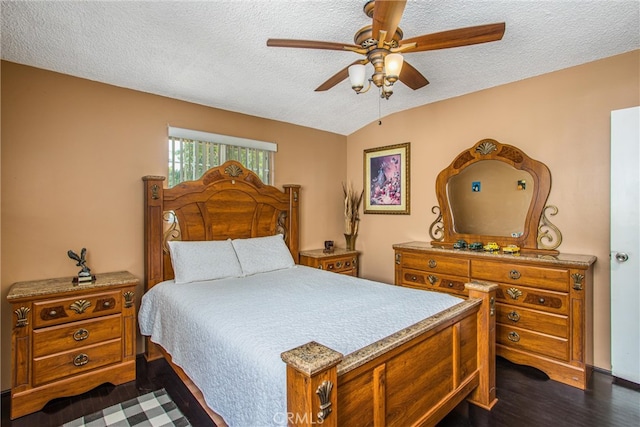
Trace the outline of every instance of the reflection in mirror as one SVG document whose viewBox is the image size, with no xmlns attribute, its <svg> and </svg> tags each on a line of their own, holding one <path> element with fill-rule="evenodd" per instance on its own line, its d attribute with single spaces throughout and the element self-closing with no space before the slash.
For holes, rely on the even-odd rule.
<svg viewBox="0 0 640 427">
<path fill-rule="evenodd" d="M 469 165 L 457 175 L 450 178 L 447 184 L 447 192 L 455 232 L 463 234 L 473 234 L 512 237 L 514 233 L 521 235 L 525 231 L 528 211 L 535 191 L 533 178 L 529 172 L 516 169 L 507 163 L 497 160 L 486 160 Z"/>
</svg>

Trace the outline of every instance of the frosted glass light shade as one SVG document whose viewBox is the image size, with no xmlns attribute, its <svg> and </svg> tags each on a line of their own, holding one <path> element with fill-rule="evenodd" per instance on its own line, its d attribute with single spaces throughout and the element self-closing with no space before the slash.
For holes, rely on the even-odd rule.
<svg viewBox="0 0 640 427">
<path fill-rule="evenodd" d="M 399 77 L 402 68 L 403 62 L 403 58 L 401 54 L 396 53 L 392 53 L 385 56 L 385 75 L 387 79 L 391 83 L 395 82 Z"/>
<path fill-rule="evenodd" d="M 353 64 L 348 69 L 349 78 L 351 83 L 352 88 L 357 92 L 358 92 L 363 88 L 365 80 L 365 66 L 361 64 Z"/>
</svg>

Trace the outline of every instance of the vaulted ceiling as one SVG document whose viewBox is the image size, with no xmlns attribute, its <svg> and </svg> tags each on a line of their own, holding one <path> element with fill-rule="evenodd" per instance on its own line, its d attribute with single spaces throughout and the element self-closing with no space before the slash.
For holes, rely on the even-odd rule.
<svg viewBox="0 0 640 427">
<path fill-rule="evenodd" d="M 315 88 L 361 56 L 345 51 L 267 47 L 267 38 L 316 40 L 352 44 L 355 32 L 372 22 L 363 12 L 364 1 L 317 0 L 225 1 L 2 1 L 1 5 L 2 59 L 110 84 L 224 109 L 347 135 L 383 116 L 418 106 L 600 59 L 640 48 L 640 3 L 636 0 L 588 1 L 551 0 L 547 1 L 486 0 L 408 1 L 400 24 L 405 39 L 456 28 L 501 22 L 507 25 L 501 41 L 462 47 L 406 54 L 405 59 L 428 79 L 430 84 L 415 91 L 400 83 L 394 85 L 394 95 L 388 100 L 380 99 L 376 90 L 356 96 L 346 79 L 328 91 L 316 92 Z"/>
</svg>

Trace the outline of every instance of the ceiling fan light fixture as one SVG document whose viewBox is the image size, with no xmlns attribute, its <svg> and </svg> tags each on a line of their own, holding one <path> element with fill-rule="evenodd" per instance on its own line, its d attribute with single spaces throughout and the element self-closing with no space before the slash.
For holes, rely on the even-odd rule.
<svg viewBox="0 0 640 427">
<path fill-rule="evenodd" d="M 386 80 L 391 84 L 395 83 L 398 79 L 403 65 L 403 56 L 398 53 L 390 53 L 385 56 L 385 74 Z"/>
<path fill-rule="evenodd" d="M 350 79 L 352 89 L 357 93 L 361 93 L 360 92 L 364 86 L 365 78 L 365 66 L 362 64 L 354 64 L 348 67 L 349 80 Z"/>
</svg>

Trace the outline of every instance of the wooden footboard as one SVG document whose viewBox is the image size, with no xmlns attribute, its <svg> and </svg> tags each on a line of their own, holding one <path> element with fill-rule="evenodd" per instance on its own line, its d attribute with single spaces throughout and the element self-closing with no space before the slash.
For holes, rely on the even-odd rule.
<svg viewBox="0 0 640 427">
<path fill-rule="evenodd" d="M 310 343 L 281 354 L 287 366 L 288 421 L 290 426 L 312 426 L 320 423 L 324 426 L 353 426 L 362 425 L 385 426 L 434 425 L 465 398 L 474 404 L 490 410 L 497 401 L 495 394 L 495 328 L 494 305 L 496 285 L 474 283 L 466 285 L 471 296 L 468 300 L 452 308 L 345 357 L 319 343 Z"/>
</svg>

